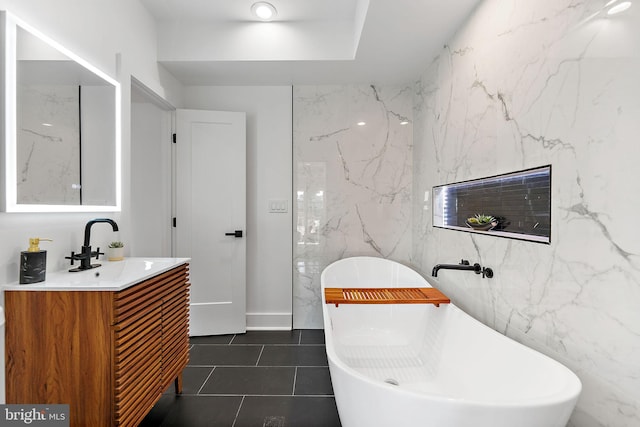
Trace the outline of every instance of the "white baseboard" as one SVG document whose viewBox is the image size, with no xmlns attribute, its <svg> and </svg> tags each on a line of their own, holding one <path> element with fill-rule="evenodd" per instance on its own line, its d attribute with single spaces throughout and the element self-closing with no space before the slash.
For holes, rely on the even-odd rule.
<svg viewBox="0 0 640 427">
<path fill-rule="evenodd" d="M 246 326 L 247 330 L 292 330 L 292 313 L 246 313 Z"/>
</svg>

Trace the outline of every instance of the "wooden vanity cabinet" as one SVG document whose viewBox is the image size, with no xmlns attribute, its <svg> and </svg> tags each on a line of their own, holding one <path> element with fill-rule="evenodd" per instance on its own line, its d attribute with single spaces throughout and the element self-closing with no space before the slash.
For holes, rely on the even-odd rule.
<svg viewBox="0 0 640 427">
<path fill-rule="evenodd" d="M 137 426 L 173 381 L 177 392 L 181 392 L 182 372 L 188 361 L 188 310 L 189 298 L 188 265 L 184 264 L 120 291 L 5 291 L 6 329 L 6 403 L 32 404 L 65 403 L 70 405 L 70 426 Z"/>
</svg>

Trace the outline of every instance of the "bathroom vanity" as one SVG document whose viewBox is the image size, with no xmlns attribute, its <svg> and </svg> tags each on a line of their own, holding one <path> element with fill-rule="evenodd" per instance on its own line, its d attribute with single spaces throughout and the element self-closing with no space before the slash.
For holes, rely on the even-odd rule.
<svg viewBox="0 0 640 427">
<path fill-rule="evenodd" d="M 189 258 L 130 258 L 120 262 L 105 263 L 102 267 L 78 273 L 52 273 L 45 282 L 32 285 L 5 285 L 6 337 L 6 403 L 37 404 L 43 403 L 70 404 L 70 426 L 137 426 L 173 382 L 177 394 L 182 390 L 182 372 L 188 362 Z"/>
</svg>

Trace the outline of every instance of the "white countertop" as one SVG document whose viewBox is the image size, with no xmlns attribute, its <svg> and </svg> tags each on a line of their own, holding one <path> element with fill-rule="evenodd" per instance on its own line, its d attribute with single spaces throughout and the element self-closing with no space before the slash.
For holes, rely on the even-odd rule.
<svg viewBox="0 0 640 427">
<path fill-rule="evenodd" d="M 47 272 L 45 281 L 33 284 L 20 284 L 16 282 L 2 286 L 2 290 L 9 291 L 119 291 L 127 288 L 135 284 L 189 262 L 191 258 L 141 258 L 126 258 L 121 261 L 114 261 L 98 260 L 102 265 L 96 268 L 79 272 L 71 272 L 67 270 L 51 273 Z"/>
</svg>

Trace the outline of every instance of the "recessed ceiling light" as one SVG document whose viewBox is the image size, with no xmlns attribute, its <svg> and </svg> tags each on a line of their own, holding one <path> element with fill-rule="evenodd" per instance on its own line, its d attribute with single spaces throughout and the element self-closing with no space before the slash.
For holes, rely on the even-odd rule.
<svg viewBox="0 0 640 427">
<path fill-rule="evenodd" d="M 365 126 L 366 124 L 366 122 L 362 121 L 356 123 L 358 124 L 356 125 L 361 126 Z"/>
<path fill-rule="evenodd" d="M 629 1 L 626 1 L 619 3 L 612 7 L 607 11 L 608 15 L 612 15 L 620 13 L 628 9 L 633 4 Z"/>
<path fill-rule="evenodd" d="M 400 125 L 407 125 L 409 122 L 410 121 L 404 120 L 400 122 Z"/>
<path fill-rule="evenodd" d="M 272 19 L 277 15 L 277 11 L 275 7 L 271 4 L 267 2 L 257 2 L 252 5 L 251 10 L 253 15 L 259 19 L 264 21 L 268 21 Z"/>
</svg>

